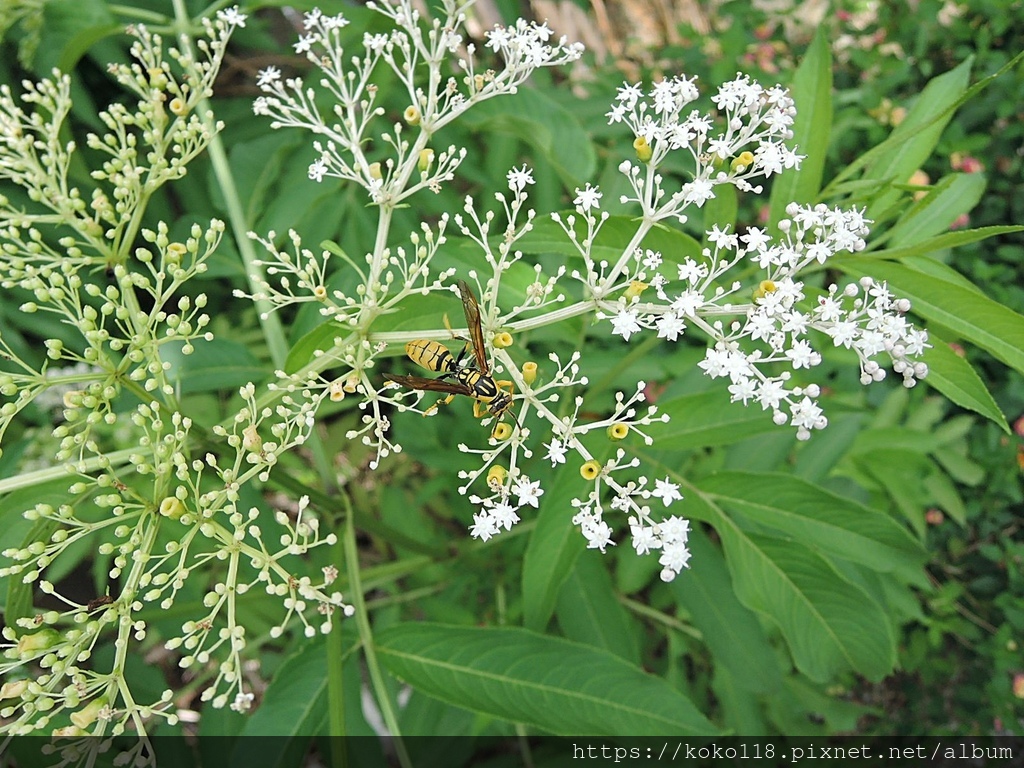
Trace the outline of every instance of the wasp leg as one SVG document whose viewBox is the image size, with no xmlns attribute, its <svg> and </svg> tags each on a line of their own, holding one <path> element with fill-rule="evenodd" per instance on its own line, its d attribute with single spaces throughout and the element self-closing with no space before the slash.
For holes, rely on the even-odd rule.
<svg viewBox="0 0 1024 768">
<path fill-rule="evenodd" d="M 437 401 L 422 413 L 423 417 L 426 417 L 435 413 L 441 405 L 447 405 L 457 396 L 453 393 L 444 398 Z"/>
</svg>

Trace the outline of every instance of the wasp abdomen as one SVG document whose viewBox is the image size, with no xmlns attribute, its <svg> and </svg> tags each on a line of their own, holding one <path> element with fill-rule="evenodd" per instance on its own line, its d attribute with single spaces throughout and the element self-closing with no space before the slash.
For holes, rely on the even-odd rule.
<svg viewBox="0 0 1024 768">
<path fill-rule="evenodd" d="M 450 351 L 443 345 L 436 341 L 419 339 L 408 342 L 405 347 L 407 356 L 415 363 L 429 370 L 440 372 L 450 372 L 456 369 L 456 363 Z"/>
</svg>

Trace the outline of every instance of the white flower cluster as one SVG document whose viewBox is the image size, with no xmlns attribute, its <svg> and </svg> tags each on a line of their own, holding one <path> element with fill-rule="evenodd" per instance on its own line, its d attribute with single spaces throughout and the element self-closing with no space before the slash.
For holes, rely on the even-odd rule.
<svg viewBox="0 0 1024 768">
<path fill-rule="evenodd" d="M 927 374 L 927 366 L 918 359 L 927 346 L 927 333 L 914 327 L 905 317 L 911 302 L 893 297 L 885 286 L 866 278 L 841 290 L 835 285 L 815 302 L 797 276 L 805 267 L 825 264 L 830 257 L 843 251 L 856 252 L 863 249 L 867 223 L 858 210 L 792 205 L 787 208 L 788 218 L 780 223 L 783 239 L 775 243 L 763 229 L 749 228 L 742 236 L 715 227 L 706 235 L 715 250 L 705 249 L 700 260 L 688 256 L 676 265 L 675 274 L 635 272 L 634 281 L 649 281 L 659 301 L 645 303 L 640 295 L 619 301 L 615 315 L 609 315 L 613 332 L 627 340 L 643 328 L 656 329 L 659 337 L 675 342 L 691 323 L 714 341 L 699 366 L 712 378 L 728 377 L 731 399 L 745 404 L 752 401 L 771 411 L 776 424 L 793 423 L 801 440 L 809 437 L 811 430 L 824 428 L 828 422 L 816 400 L 821 390 L 815 385 L 791 385 L 795 372 L 817 366 L 823 359 L 808 337 L 816 330 L 830 335 L 836 345 L 857 351 L 863 384 L 884 379 L 885 371 L 873 357 L 886 354 L 908 387 Z M 756 265 L 765 274 L 746 300 L 738 300 L 740 291 L 751 289 L 738 282 L 725 284 L 725 274 L 740 263 Z M 661 267 L 661 254 L 646 252 L 636 258 L 647 270 Z"/>
<path fill-rule="evenodd" d="M 443 2 L 443 16 L 425 24 L 410 0 L 384 0 L 366 5 L 391 19 L 397 27 L 388 34 L 364 34 L 361 55 L 345 54 L 339 31 L 350 22 L 342 16 L 327 16 L 315 9 L 304 16 L 305 31 L 294 48 L 322 71 L 319 83 L 337 100 L 331 117 L 321 114 L 316 104 L 316 92 L 299 78 L 283 78 L 279 69 L 271 66 L 261 72 L 257 83 L 263 93 L 254 103 L 254 113 L 273 118 L 272 127 L 299 127 L 327 140 L 313 143 L 320 156 L 310 165 L 309 177 L 318 182 L 330 176 L 363 185 L 376 205 L 397 205 L 422 188 L 439 191 L 442 184 L 452 180 L 467 151 L 453 147 L 437 152 L 427 146 L 431 136 L 476 104 L 498 95 L 513 93 L 537 68 L 559 66 L 579 58 L 583 47 L 562 39 L 552 44 L 548 26 L 520 20 L 510 27 L 497 26 L 487 34 L 487 47 L 502 57 L 504 66 L 478 71 L 475 44 L 464 42 L 460 31 L 465 22 L 464 6 L 450 0 Z M 378 62 L 384 62 L 396 74 L 411 100 L 403 115 L 405 124 L 420 131 L 413 142 L 404 138 L 402 122 L 375 136 L 370 133 L 373 120 L 385 113 L 376 103 L 377 87 L 369 80 Z M 441 62 L 455 55 L 463 79 L 439 77 Z M 379 161 L 365 151 L 369 139 L 388 149 Z M 422 74 L 430 85 L 427 89 L 419 82 Z"/>
<path fill-rule="evenodd" d="M 656 82 L 646 95 L 638 84 L 627 84 L 620 88 L 616 102 L 608 114 L 609 123 L 625 122 L 635 134 L 634 146 L 641 161 L 651 169 L 656 168 L 674 151 L 683 150 L 690 154 L 695 165 L 693 178 L 666 199 L 661 178 L 656 179 L 653 199 L 644 177 L 646 169 L 625 160 L 620 166 L 634 190 L 633 196 L 622 196 L 622 202 L 636 202 L 650 209 L 649 215 L 655 220 L 673 218 L 685 223 L 683 210 L 691 204 L 700 207 L 714 196 L 714 187 L 720 184 L 732 184 L 742 191 L 760 192 L 761 188 L 749 182 L 755 176 L 768 176 L 798 165 L 801 157 L 784 143 L 791 137 L 795 106 L 787 91 L 778 86 L 766 89 L 743 74 L 724 84 L 712 99 L 721 114 L 720 121 L 695 109 L 682 117 L 683 109 L 699 97 L 694 79 L 674 78 Z M 723 161 L 735 158 L 728 171 L 721 168 Z M 722 132 L 714 133 L 715 125 L 725 123 Z"/>
<path fill-rule="evenodd" d="M 316 110 L 314 90 L 271 69 L 262 72 L 256 113 L 272 116 L 275 127 L 298 126 L 326 139 L 309 174 L 317 181 L 333 175 L 361 185 L 380 210 L 375 250 L 352 260 L 338 247 L 315 259 L 293 239 L 292 255 L 280 252 L 270 236 L 261 240 L 272 257 L 263 265 L 278 284 L 257 280 L 261 296 L 277 307 L 314 299 L 344 330 L 299 376 L 311 380 L 331 366 L 338 379 L 318 384 L 335 400 L 357 393 L 362 423 L 348 435 L 377 448 L 373 464 L 401 447 L 392 435 L 392 412 L 432 415 L 445 384 L 422 381 L 427 376 L 465 383 L 447 392 L 472 400 L 495 426 L 486 447 L 458 446 L 478 464 L 459 472 L 460 489 L 476 506 L 471 535 L 485 540 L 513 527 L 527 507 L 539 507 L 545 490 L 527 463 L 533 456 L 531 433 L 540 433 L 552 467 L 578 459 L 582 476 L 593 485 L 574 504 L 574 520 L 591 547 L 603 551 L 617 540 L 607 510 L 625 512 L 633 547 L 640 555 L 657 552 L 667 581 L 688 565 L 688 522 L 679 516 L 654 514 L 651 498 L 667 507 L 682 497 L 671 477 L 650 481 L 623 447 L 604 463 L 595 459 L 597 429 L 614 442 L 631 436 L 650 441 L 643 428 L 666 417 L 644 403 L 644 383 L 629 397 L 620 393 L 606 418 L 581 419 L 579 355 L 550 357 L 551 367 L 532 362 L 528 350 L 510 354 L 513 335 L 587 315 L 610 320 L 613 333 L 627 340 L 648 328 L 670 342 L 697 328 L 711 343 L 701 367 L 712 377 L 729 377 L 732 400 L 770 408 L 777 423 L 793 423 L 800 438 L 825 425 L 815 384 L 796 386 L 793 375 L 821 362 L 808 334 L 821 331 L 860 356 L 862 381 L 883 376 L 875 357 L 885 352 L 909 385 L 927 371 L 918 358 L 928 338 L 903 318 L 910 306 L 874 283 L 823 293 L 805 285 L 799 273 L 822 266 L 832 254 L 863 249 L 867 223 L 858 211 L 792 205 L 775 241 L 757 227 L 736 231 L 709 224 L 707 250 L 671 257 L 642 246 L 647 235 L 664 221 L 686 222 L 689 206 L 702 207 L 723 183 L 753 194 L 763 192 L 758 180 L 798 166 L 802 158 L 790 143 L 796 107 L 788 93 L 778 86 L 766 88 L 740 74 L 717 90 L 710 114 L 689 107 L 700 97 L 693 78 L 670 78 L 645 89 L 638 84 L 622 86 L 607 118 L 631 128 L 636 159 L 619 164 L 631 191 L 620 202 L 640 207 L 630 242 L 611 257 L 595 258 L 595 243 L 610 215 L 602 209 L 603 191 L 589 183 L 576 190 L 572 214 L 552 214 L 583 266 L 532 264 L 536 276 L 523 295 L 503 287 L 511 269 L 521 273 L 524 257 L 517 244 L 534 228 L 535 213 L 526 206 L 534 175 L 525 165 L 508 171 L 508 193 L 496 193 L 499 209 L 483 213 L 471 197 L 461 211 L 410 237 L 412 249 L 394 247 L 391 212 L 414 193 L 449 181 L 466 154 L 454 146 L 435 153 L 428 145 L 434 133 L 483 98 L 513 91 L 535 68 L 572 61 L 580 49 L 561 40 L 552 45 L 548 27 L 522 21 L 488 32 L 486 47 L 500 56 L 504 65 L 479 72 L 472 43 L 462 41 L 462 7 L 445 1 L 441 19 L 424 20 L 407 0 L 372 5 L 397 26 L 390 34 L 364 35 L 361 56 L 344 56 L 336 33 L 344 21 L 310 13 L 299 47 L 323 73 L 322 83 L 337 100 L 329 122 Z M 483 270 L 459 275 L 475 292 L 484 351 L 443 358 L 432 343 L 470 338 L 469 329 L 440 327 L 404 332 L 377 332 L 373 322 L 414 295 L 455 290 L 453 269 L 437 270 L 431 262 L 452 227 L 481 253 Z M 370 74 L 381 61 L 393 70 L 410 98 L 401 123 L 371 137 L 371 119 L 383 115 Z M 409 343 L 417 378 L 393 378 L 384 383 L 375 369 L 385 351 Z M 325 290 L 330 260 L 336 256 L 358 271 L 362 283 L 350 296 Z M 762 270 L 754 285 L 729 280 L 727 272 Z M 454 57 L 465 78 L 448 78 L 439 63 Z M 555 405 L 571 390 L 575 407 L 570 416 Z M 676 183 L 680 163 L 689 167 L 688 179 Z M 671 158 L 673 174 L 659 170 Z"/>
</svg>

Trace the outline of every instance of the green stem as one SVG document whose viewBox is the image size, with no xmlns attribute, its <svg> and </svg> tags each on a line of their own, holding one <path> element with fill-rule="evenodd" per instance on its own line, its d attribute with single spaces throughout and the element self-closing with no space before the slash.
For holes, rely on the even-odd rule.
<svg viewBox="0 0 1024 768">
<path fill-rule="evenodd" d="M 344 682 L 344 647 L 342 627 L 344 623 L 340 611 L 336 616 L 331 632 L 327 638 L 328 710 L 328 735 L 330 739 L 331 765 L 336 768 L 348 768 L 347 751 L 344 740 L 336 737 L 346 736 Z M 340 562 L 345 559 L 345 541 L 339 541 L 332 547 L 333 561 Z M 345 523 L 346 527 L 353 516 L 349 495 L 343 491 L 341 495 L 345 510 L 346 519 Z M 335 523 L 343 522 L 336 518 Z"/>
<path fill-rule="evenodd" d="M 367 667 L 378 705 L 388 731 L 395 739 L 394 743 L 402 768 L 412 768 L 412 764 L 405 747 L 384 678 L 377 660 L 373 636 L 365 601 L 363 595 L 352 511 L 347 495 L 341 495 L 347 511 L 343 536 L 347 575 L 349 580 L 349 598 L 355 609 L 355 618 L 363 648 Z"/>
</svg>

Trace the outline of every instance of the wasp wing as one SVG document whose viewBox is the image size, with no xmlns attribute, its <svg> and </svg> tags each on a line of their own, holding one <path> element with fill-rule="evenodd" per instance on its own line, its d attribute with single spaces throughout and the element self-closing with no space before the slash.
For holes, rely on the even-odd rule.
<svg viewBox="0 0 1024 768">
<path fill-rule="evenodd" d="M 478 303 L 469 285 L 464 280 L 459 280 L 458 285 L 463 304 L 469 332 L 477 364 L 477 370 L 484 374 L 489 372 L 481 325 L 480 313 Z"/>
<path fill-rule="evenodd" d="M 471 396 L 473 390 L 461 383 L 410 375 L 406 376 L 387 374 L 382 374 L 385 379 L 413 389 Z"/>
</svg>

